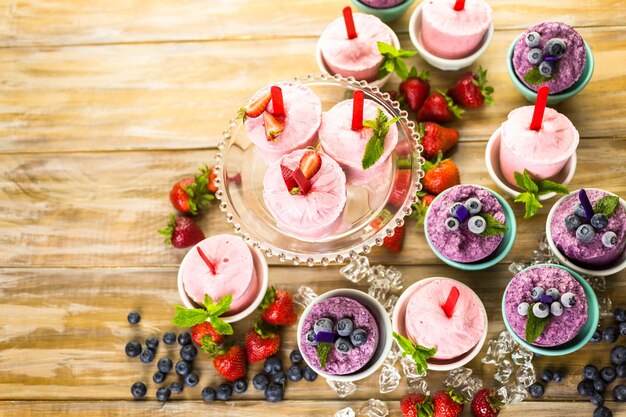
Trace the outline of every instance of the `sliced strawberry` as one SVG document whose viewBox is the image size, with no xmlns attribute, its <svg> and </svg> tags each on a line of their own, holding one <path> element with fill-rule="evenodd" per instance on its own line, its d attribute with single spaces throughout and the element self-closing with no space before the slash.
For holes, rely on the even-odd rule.
<svg viewBox="0 0 626 417">
<path fill-rule="evenodd" d="M 300 168 L 297 168 L 293 173 L 292 175 L 298 185 L 301 194 L 306 195 L 310 191 L 311 187 L 311 182 L 306 178 L 304 174 L 301 170 Z"/>
<path fill-rule="evenodd" d="M 246 106 L 245 111 L 245 115 L 251 118 L 255 118 L 259 116 L 263 113 L 267 106 L 271 98 L 271 94 L 272 93 L 268 92 L 262 95 L 256 99 Z"/>
<path fill-rule="evenodd" d="M 286 166 L 285 165 L 281 165 L 281 172 L 288 191 L 293 194 L 297 193 L 299 191 L 298 187 L 298 183 L 296 181 L 293 176 L 293 171 Z"/>
<path fill-rule="evenodd" d="M 268 112 L 264 112 L 263 114 L 266 139 L 269 141 L 277 141 L 277 137 L 283 132 L 284 126 L 282 122 L 282 118 L 275 116 Z"/>
<path fill-rule="evenodd" d="M 303 156 L 300 161 L 299 167 L 302 172 L 307 180 L 309 180 L 320 170 L 322 163 L 321 157 L 318 152 L 314 151 L 307 151 Z"/>
</svg>

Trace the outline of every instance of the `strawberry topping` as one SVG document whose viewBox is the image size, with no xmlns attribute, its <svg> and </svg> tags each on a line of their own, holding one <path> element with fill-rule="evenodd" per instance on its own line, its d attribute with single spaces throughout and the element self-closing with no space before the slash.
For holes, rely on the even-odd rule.
<svg viewBox="0 0 626 417">
<path fill-rule="evenodd" d="M 251 102 L 245 109 L 245 115 L 248 117 L 255 118 L 259 116 L 263 113 L 267 106 L 271 98 L 270 91 Z"/>
<path fill-rule="evenodd" d="M 284 129 L 284 125 L 282 121 L 282 117 L 277 117 L 268 112 L 264 112 L 263 114 L 265 133 L 266 139 L 269 141 L 277 141 L 277 137 L 282 133 Z"/>
<path fill-rule="evenodd" d="M 302 172 L 307 180 L 310 180 L 320 169 L 322 164 L 322 160 L 320 155 L 315 151 L 309 151 L 304 154 L 300 161 L 299 167 Z"/>
<path fill-rule="evenodd" d="M 295 194 L 299 191 L 298 184 L 294 178 L 293 175 L 293 171 L 286 166 L 285 165 L 281 165 L 281 172 L 288 191 L 293 194 Z"/>
</svg>

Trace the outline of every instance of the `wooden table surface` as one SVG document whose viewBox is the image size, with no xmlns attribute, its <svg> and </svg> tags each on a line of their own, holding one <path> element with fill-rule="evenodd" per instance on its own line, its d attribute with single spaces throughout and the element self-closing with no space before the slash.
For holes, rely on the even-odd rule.
<svg viewBox="0 0 626 417">
<path fill-rule="evenodd" d="M 150 380 L 148 401 L 132 401 L 128 387 L 137 380 L 148 381 L 154 369 L 124 356 L 125 342 L 173 329 L 170 319 L 177 300 L 176 269 L 185 252 L 166 247 L 155 231 L 164 225 L 171 208 L 167 196 L 171 184 L 211 159 L 226 123 L 254 91 L 268 83 L 317 72 L 313 53 L 319 34 L 347 3 L 339 1 L 147 0 L 70 1 L 64 0 L 0 0 L 0 311 L 0 416 L 89 416 L 190 415 L 195 412 L 230 416 L 329 415 L 346 406 L 360 407 L 369 397 L 384 399 L 393 416 L 400 415 L 398 401 L 407 387 L 380 396 L 377 374 L 359 383 L 358 392 L 340 401 L 322 379 L 288 385 L 285 402 L 270 405 L 252 388 L 233 402 L 206 404 L 199 399 L 200 387 L 220 381 L 207 358 L 200 359 L 201 384 L 164 405 L 154 400 L 156 386 Z M 626 196 L 626 71 L 626 8 L 621 0 L 512 1 L 493 0 L 496 35 L 478 63 L 489 69 L 497 103 L 456 123 L 463 137 L 452 158 L 460 165 L 462 181 L 496 188 L 486 171 L 483 160 L 485 142 L 512 109 L 527 104 L 513 86 L 505 71 L 506 48 L 524 27 L 543 20 L 561 20 L 576 27 L 594 51 L 596 66 L 592 81 L 579 95 L 558 107 L 580 130 L 578 168 L 571 187 L 594 186 Z M 519 227 L 516 245 L 504 262 L 485 272 L 465 273 L 443 265 L 428 249 L 422 233 L 411 223 L 403 252 L 395 256 L 378 247 L 370 256 L 371 263 L 397 264 L 410 283 L 428 276 L 449 276 L 470 284 L 484 301 L 490 318 L 490 338 L 504 329 L 499 306 L 501 294 L 510 277 L 507 266 L 513 260 L 528 259 L 545 224 L 550 201 L 535 219 L 522 221 L 522 209 L 515 207 Z M 501 415 L 590 416 L 594 408 L 575 394 L 581 368 L 590 361 L 608 366 L 608 344 L 597 344 L 565 358 L 540 358 L 534 361 L 537 371 L 549 367 L 567 370 L 565 384 L 550 384 L 542 401 L 526 401 L 504 411 Z M 310 268 L 280 264 L 271 258 L 270 282 L 291 291 L 308 284 L 319 293 L 338 287 L 355 287 L 338 275 L 338 267 Z M 232 231 L 216 207 L 200 221 L 208 235 Z M 617 305 L 626 303 L 626 272 L 609 278 L 607 292 Z M 413 49 L 407 31 L 410 12 L 393 25 L 404 48 Z M 436 71 L 431 72 L 434 86 L 446 86 L 459 74 Z M 490 384 L 494 368 L 475 360 L 469 365 Z M 296 347 L 294 327 L 284 332 L 283 357 Z M 140 326 L 130 327 L 125 315 L 134 308 L 143 314 Z M 432 390 L 439 387 L 444 374 L 433 372 L 427 377 Z M 626 416 L 626 407 L 610 402 L 616 415 Z M 421 69 L 429 66 L 418 56 L 411 61 Z M 247 321 L 234 327 L 241 334 L 251 323 Z M 254 375 L 260 366 L 253 365 L 249 375 Z"/>
</svg>

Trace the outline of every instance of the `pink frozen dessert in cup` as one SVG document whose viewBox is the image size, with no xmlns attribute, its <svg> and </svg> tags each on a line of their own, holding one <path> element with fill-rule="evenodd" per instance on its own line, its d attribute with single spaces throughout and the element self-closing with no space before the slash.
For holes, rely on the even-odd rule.
<svg viewBox="0 0 626 417">
<path fill-rule="evenodd" d="M 346 178 L 342 168 L 330 157 L 315 150 L 304 149 L 295 151 L 284 156 L 278 161 L 268 167 L 263 182 L 263 196 L 266 206 L 279 227 L 299 239 L 307 241 L 316 241 L 330 235 L 337 230 L 341 224 L 343 211 L 347 201 Z"/>
<path fill-rule="evenodd" d="M 305 148 L 314 144 L 317 139 L 317 132 L 321 122 L 322 106 L 320 100 L 310 88 L 295 82 L 283 82 L 262 88 L 252 96 L 245 108 L 241 109 L 240 114 L 244 119 L 245 128 L 250 139 L 256 146 L 256 150 L 267 164 L 274 162 L 284 155 L 294 150 Z"/>
<path fill-rule="evenodd" d="M 446 59 L 457 59 L 469 56 L 479 48 L 487 31 L 492 23 L 492 9 L 484 0 L 425 0 L 422 5 L 421 19 L 421 42 L 427 51 L 438 57 Z"/>
</svg>

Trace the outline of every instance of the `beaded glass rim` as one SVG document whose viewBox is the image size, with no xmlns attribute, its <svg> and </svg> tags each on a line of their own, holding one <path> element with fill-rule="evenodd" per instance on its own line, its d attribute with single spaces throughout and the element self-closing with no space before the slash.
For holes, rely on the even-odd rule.
<svg viewBox="0 0 626 417">
<path fill-rule="evenodd" d="M 361 254 L 369 254 L 373 246 L 382 246 L 384 238 L 394 236 L 395 228 L 404 225 L 404 218 L 412 214 L 412 204 L 417 203 L 419 198 L 415 194 L 422 189 L 421 180 L 425 174 L 422 168 L 425 161 L 422 155 L 423 147 L 420 142 L 420 134 L 415 130 L 416 124 L 408 118 L 408 112 L 401 109 L 399 101 L 393 101 L 388 93 L 380 91 L 378 87 L 369 85 L 366 81 L 358 81 L 353 77 L 334 76 L 325 74 L 317 75 L 310 74 L 302 77 L 295 77 L 290 81 L 299 82 L 324 82 L 335 81 L 358 88 L 384 102 L 393 110 L 392 116 L 400 116 L 399 123 L 403 123 L 411 134 L 409 139 L 412 143 L 411 161 L 412 173 L 409 192 L 402 206 L 390 219 L 385 226 L 362 242 L 328 253 L 303 254 L 276 247 L 272 243 L 259 241 L 252 238 L 249 231 L 243 229 L 239 221 L 238 215 L 233 213 L 224 189 L 224 174 L 222 164 L 224 153 L 236 127 L 241 122 L 235 118 L 230 119 L 227 129 L 223 131 L 222 139 L 218 145 L 218 151 L 215 156 L 215 164 L 213 169 L 216 173 L 215 184 L 217 188 L 215 195 L 220 202 L 219 207 L 221 211 L 225 213 L 227 222 L 232 224 L 235 232 L 257 249 L 261 251 L 268 257 L 277 256 L 280 262 L 291 262 L 295 265 L 306 264 L 311 267 L 317 264 L 328 265 L 332 262 L 340 264 L 350 258 L 355 259 Z"/>
</svg>

